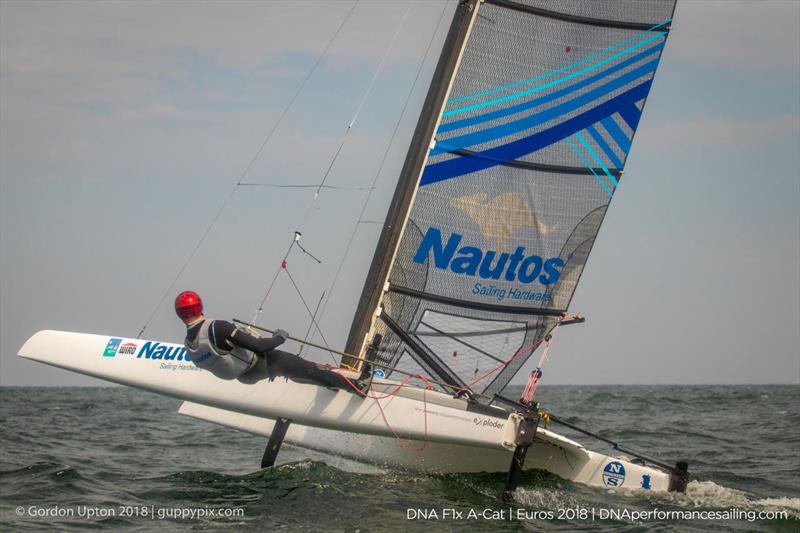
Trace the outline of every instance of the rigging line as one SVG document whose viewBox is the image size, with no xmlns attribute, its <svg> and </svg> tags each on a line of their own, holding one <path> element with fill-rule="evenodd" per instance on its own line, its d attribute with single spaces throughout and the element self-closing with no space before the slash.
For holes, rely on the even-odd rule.
<svg viewBox="0 0 800 533">
<path fill-rule="evenodd" d="M 542 409 L 537 412 L 541 415 L 547 415 L 552 421 L 574 430 L 585 435 L 606 443 L 612 445 L 613 449 L 633 456 L 661 467 L 671 472 L 675 472 L 675 467 L 660 461 L 649 457 L 629 449 L 624 448 L 620 445 L 618 440 L 612 440 L 604 437 L 568 422 L 559 416 L 549 413 Z"/>
<path fill-rule="evenodd" d="M 140 339 L 160 308 L 166 298 L 182 275 L 185 270 L 220 217 L 225 208 L 228 204 L 236 191 L 237 186 L 234 186 L 229 193 L 222 204 L 209 225 L 208 225 L 197 243 L 194 247 L 174 278 L 165 290 L 148 318 L 137 335 L 137 339 Z"/>
<path fill-rule="evenodd" d="M 318 57 L 313 65 L 288 103 L 284 108 L 278 120 L 275 124 L 249 164 L 242 176 L 237 183 L 237 187 L 241 181 L 247 174 L 283 120 L 310 78 L 315 71 L 347 22 L 352 14 L 359 1 L 355 0 L 347 14 L 338 27 L 336 31 Z"/>
<path fill-rule="evenodd" d="M 377 361 L 355 356 L 345 352 L 334 350 L 310 341 L 304 341 L 298 338 L 290 336 L 288 339 L 301 343 L 323 350 L 327 350 L 334 354 L 345 356 L 355 360 L 364 361 L 371 365 L 407 376 L 418 377 L 425 380 L 425 382 L 433 383 L 440 386 L 445 390 L 450 389 L 459 394 L 467 391 L 467 389 L 432 378 L 424 378 L 418 374 L 405 371 L 387 364 L 384 364 Z M 269 333 L 275 333 L 273 330 L 234 318 L 232 322 L 246 326 Z M 476 392 L 470 391 L 470 394 L 475 397 L 481 397 L 493 402 L 495 397 L 482 394 Z"/>
<path fill-rule="evenodd" d="M 240 183 L 237 185 L 242 187 L 246 186 L 259 187 L 284 188 L 312 188 L 316 189 L 321 186 L 318 184 L 280 184 L 258 183 Z M 323 185 L 320 187 L 324 189 L 341 190 L 368 190 L 370 187 L 349 187 L 343 186 Z"/>
<path fill-rule="evenodd" d="M 280 267 L 276 272 L 256 311 L 252 322 L 255 324 L 259 315 L 262 313 L 264 304 L 275 284 L 281 270 L 286 267 L 286 261 L 292 249 L 297 242 L 297 233 L 296 233 L 282 260 Z"/>
<path fill-rule="evenodd" d="M 286 267 L 282 268 L 282 269 L 287 275 L 311 318 L 313 324 L 323 340 L 324 344 L 335 364 L 338 364 L 334 356 L 334 352 L 330 349 L 330 345 L 326 339 L 318 323 L 315 318 L 315 315 L 311 311 L 296 282 Z"/>
<path fill-rule="evenodd" d="M 550 350 L 553 342 L 553 335 L 558 327 L 558 323 L 545 337 L 546 340 L 545 349 L 544 349 L 537 365 L 537 369 L 541 369 L 544 364 L 548 359 Z"/>
<path fill-rule="evenodd" d="M 468 342 L 458 338 L 439 329 L 427 323 L 423 320 L 420 320 L 419 324 L 430 329 L 439 334 L 447 337 L 467 347 L 498 362 L 503 363 L 504 361 L 499 358 L 476 346 Z M 418 331 L 414 331 L 415 335 L 418 335 Z"/>
<path fill-rule="evenodd" d="M 405 12 L 401 21 L 391 40 L 389 45 L 384 54 L 368 86 L 367 90 L 358 105 L 352 121 L 348 126 L 348 131 L 356 121 L 382 69 L 387 58 L 388 58 L 396 40 L 407 19 L 411 6 L 409 5 Z"/>
<path fill-rule="evenodd" d="M 426 447 L 428 440 L 428 414 L 427 391 L 432 389 L 432 384 L 422 376 L 418 374 L 416 376 L 410 376 L 397 385 L 391 392 L 379 396 L 371 395 L 367 392 L 362 391 L 361 388 L 331 366 L 331 369 L 342 377 L 349 385 L 353 390 L 365 399 L 370 398 L 374 400 L 379 410 L 385 424 L 395 437 L 398 445 L 411 451 L 422 452 Z M 407 445 L 405 441 L 395 430 L 390 423 L 379 400 L 391 397 L 397 394 L 414 377 L 416 377 L 426 384 L 426 388 L 422 388 L 423 394 L 424 428 L 424 434 L 421 446 L 418 448 Z"/>
<path fill-rule="evenodd" d="M 304 253 L 313 259 L 319 264 L 323 262 L 307 250 L 297 241 L 297 245 L 303 253 Z"/>
<path fill-rule="evenodd" d="M 415 447 L 408 444 L 405 441 L 390 424 L 382 406 L 376 398 L 375 402 L 378 407 L 383 420 L 387 427 L 393 434 L 396 439 L 397 444 L 410 451 L 423 452 L 428 442 L 428 418 L 427 389 L 423 389 L 423 395 L 424 427 L 424 436 L 420 447 Z"/>
<path fill-rule="evenodd" d="M 319 264 L 323 262 L 312 254 L 299 243 L 300 238 L 302 234 L 298 231 L 295 230 L 292 242 L 287 250 L 266 291 L 254 315 L 252 322 L 256 322 L 258 317 L 263 310 L 263 307 L 276 282 L 281 270 L 285 270 L 287 267 L 287 260 L 294 246 L 296 245 L 307 255 L 313 259 Z"/>
<path fill-rule="evenodd" d="M 536 347 L 545 340 L 544 336 L 541 339 L 525 347 L 520 348 L 514 356 L 491 369 L 476 379 L 466 385 L 466 388 L 471 389 L 472 386 L 478 383 L 501 368 L 505 367 L 522 355 L 529 352 L 532 354 Z"/>
<path fill-rule="evenodd" d="M 337 372 L 354 390 L 366 399 L 369 398 L 373 399 L 379 410 L 385 424 L 397 440 L 398 445 L 411 451 L 422 452 L 426 447 L 428 440 L 428 414 L 427 391 L 433 389 L 431 383 L 421 375 L 410 376 L 401 382 L 395 389 L 388 393 L 381 396 L 370 395 L 362 391 L 358 386 L 345 376 Z M 404 440 L 413 440 L 411 439 L 403 439 L 395 430 L 390 423 L 379 400 L 396 395 L 414 376 L 425 383 L 426 387 L 422 388 L 423 394 L 424 428 L 424 434 L 421 447 L 413 447 L 406 444 Z"/>
<path fill-rule="evenodd" d="M 306 211 L 303 222 L 308 218 L 308 214 L 316 201 L 335 163 L 345 144 L 347 136 L 350 130 L 350 125 L 348 128 L 326 170 L 321 181 L 314 194 L 313 198 Z"/>
<path fill-rule="evenodd" d="M 302 354 L 303 350 L 306 345 L 307 340 L 313 326 L 313 322 L 318 312 L 325 295 L 325 291 L 323 291 L 317 304 L 311 321 L 303 338 L 303 342 L 301 344 L 300 349 L 297 355 L 299 356 Z"/>
<path fill-rule="evenodd" d="M 248 174 L 265 147 L 269 142 L 310 78 L 352 14 L 359 0 L 355 1 L 347 14 L 309 71 L 273 126 L 225 199 L 208 226 L 172 281 L 165 290 L 155 307 L 136 337 L 140 338 L 153 319 L 163 303 L 203 243 L 234 195 L 241 182 Z"/>
<path fill-rule="evenodd" d="M 324 175 L 319 187 L 315 193 L 312 203 L 316 200 L 346 142 L 348 136 L 352 128 L 357 120 L 362 108 L 371 92 L 378 77 L 383 68 L 384 64 L 395 44 L 397 38 L 407 19 L 411 6 L 409 5 L 404 14 L 383 56 L 380 61 L 364 94 L 361 99 L 353 116 L 347 127 L 341 142 L 333 158 Z"/>
<path fill-rule="evenodd" d="M 364 103 L 369 95 L 386 59 L 390 52 L 398 35 L 404 24 L 411 7 L 408 7 L 383 57 L 380 62 L 366 91 L 359 104 L 353 117 L 348 125 L 344 135 L 336 152 L 330 162 L 320 183 L 309 188 L 315 187 L 316 190 L 311 201 L 308 205 L 299 226 L 303 227 L 308 219 L 310 213 L 320 193 L 323 188 L 334 188 L 331 186 L 327 186 L 325 183 L 338 157 L 342 150 L 348 135 L 354 125 Z M 288 252 L 280 268 L 276 272 L 270 287 L 261 302 L 259 310 L 256 312 L 253 323 L 263 307 L 271 289 L 278 277 L 280 272 L 288 257 Z M 321 261 L 308 252 L 298 243 L 298 246 L 307 254 L 321 264 Z M 355 6 L 354 3 L 351 13 Z"/>
<path fill-rule="evenodd" d="M 432 34 L 424 54 L 421 60 L 416 73 L 415 78 L 410 88 L 400 113 L 395 124 L 394 128 L 375 175 L 368 193 L 363 203 L 359 215 L 351 233 L 333 280 L 328 290 L 328 295 L 323 306 L 320 314 L 320 318 L 324 315 L 331 298 L 334 289 L 342 272 L 343 266 L 348 256 L 360 224 L 369 203 L 377 182 L 381 174 L 398 131 L 404 117 L 414 91 L 420 78 L 422 70 L 431 50 L 432 45 L 441 25 L 448 3 L 443 1 L 442 11 L 435 29 Z M 372 221 L 363 221 L 366 223 L 372 223 Z"/>
</svg>

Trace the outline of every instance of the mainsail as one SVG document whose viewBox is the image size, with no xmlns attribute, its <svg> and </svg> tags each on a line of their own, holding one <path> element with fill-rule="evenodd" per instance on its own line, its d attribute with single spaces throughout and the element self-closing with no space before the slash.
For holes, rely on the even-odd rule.
<svg viewBox="0 0 800 533">
<path fill-rule="evenodd" d="M 675 0 L 472 0 L 459 3 L 414 135 L 351 329 L 346 352 L 362 354 L 377 333 L 383 337 L 377 353 L 382 364 L 420 374 L 491 397 L 502 391 L 569 306 L 613 194 L 617 188 L 670 27 Z"/>
</svg>

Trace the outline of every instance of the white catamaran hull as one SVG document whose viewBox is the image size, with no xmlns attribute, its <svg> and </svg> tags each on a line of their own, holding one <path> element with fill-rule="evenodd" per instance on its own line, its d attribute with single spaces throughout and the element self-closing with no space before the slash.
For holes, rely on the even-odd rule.
<svg viewBox="0 0 800 533">
<path fill-rule="evenodd" d="M 401 441 L 396 438 L 343 432 L 292 424 L 287 431 L 284 442 L 358 461 L 413 470 L 440 473 L 506 472 L 512 453 L 504 449 L 490 449 L 462 445 L 406 440 Z M 602 478 L 602 469 L 611 462 L 621 462 L 627 479 L 632 479 L 631 466 L 645 472 L 638 477 L 639 485 L 622 483 L 621 488 L 641 488 L 642 475 L 650 475 L 650 490 L 656 490 L 650 468 L 633 465 L 626 460 L 614 458 L 585 449 L 582 445 L 549 431 L 540 428 L 534 445 L 526 456 L 525 469 L 542 469 L 568 480 L 588 485 L 608 487 Z M 192 417 L 269 438 L 275 420 L 236 413 L 185 401 L 178 412 Z M 663 490 L 667 490 L 669 480 L 667 476 Z"/>
<path fill-rule="evenodd" d="M 375 384 L 371 393 L 384 399 L 364 399 L 357 395 L 280 379 L 247 385 L 234 381 L 224 381 L 198 369 L 187 359 L 182 345 L 134 339 L 45 330 L 34 334 L 20 349 L 19 356 L 110 381 L 186 400 L 179 412 L 201 419 L 255 434 L 269 436 L 276 417 L 293 420 L 285 442 L 366 462 L 433 472 L 500 472 L 508 469 L 512 454 L 506 446 L 508 420 L 497 415 L 467 410 L 467 401 L 454 399 L 444 394 L 416 389 L 402 389 L 396 394 L 386 394 L 395 388 L 391 382 L 383 380 Z M 587 450 L 578 443 L 540 427 L 535 443 L 528 453 L 525 469 L 540 468 L 572 481 L 604 488 L 668 491 L 671 477 L 667 472 Z"/>
</svg>

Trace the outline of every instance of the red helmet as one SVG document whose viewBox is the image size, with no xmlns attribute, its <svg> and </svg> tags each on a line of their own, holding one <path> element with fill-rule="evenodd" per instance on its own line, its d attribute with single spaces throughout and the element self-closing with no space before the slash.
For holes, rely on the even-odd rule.
<svg viewBox="0 0 800 533">
<path fill-rule="evenodd" d="M 175 302 L 175 312 L 181 319 L 185 319 L 202 314 L 203 308 L 202 300 L 198 294 L 193 291 L 184 291 L 177 295 Z"/>
</svg>

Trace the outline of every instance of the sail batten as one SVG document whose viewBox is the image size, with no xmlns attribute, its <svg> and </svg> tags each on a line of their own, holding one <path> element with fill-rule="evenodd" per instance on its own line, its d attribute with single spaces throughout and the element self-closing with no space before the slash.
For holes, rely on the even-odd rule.
<svg viewBox="0 0 800 533">
<path fill-rule="evenodd" d="M 602 171 L 599 167 L 550 165 L 518 160 L 505 161 L 493 160 L 499 165 L 534 170 L 564 174 L 573 174 L 584 175 Z M 461 156 L 482 157 L 486 156 L 476 152 L 464 149 L 452 150 L 453 154 Z M 608 171 L 612 174 L 617 177 L 621 176 L 622 172 L 621 168 L 610 168 Z M 615 161 L 619 167 L 621 167 L 622 163 Z"/>
<path fill-rule="evenodd" d="M 453 68 L 449 78 L 441 72 L 428 95 L 436 94 L 420 119 L 430 137 L 414 136 L 399 187 L 406 201 L 394 203 L 383 232 L 390 237 L 378 247 L 360 311 L 353 323 L 348 349 L 358 352 L 374 334 L 381 334 L 380 361 L 392 367 L 419 370 L 453 385 L 467 386 L 485 398 L 500 393 L 568 309 L 610 203 L 618 186 L 670 30 L 674 0 L 492 0 L 460 4 L 454 21 L 455 33 L 463 38 L 457 54 L 457 38 L 443 53 L 443 61 Z"/>
<path fill-rule="evenodd" d="M 566 312 L 566 309 L 534 308 L 524 308 L 508 305 L 496 305 L 480 302 L 465 300 L 460 300 L 396 285 L 389 285 L 387 292 L 395 293 L 429 301 L 442 303 L 450 305 L 472 309 L 512 314 L 539 315 L 559 317 Z"/>
<path fill-rule="evenodd" d="M 622 29 L 645 30 L 651 29 L 652 25 L 647 23 L 627 22 L 622 20 L 597 18 L 556 11 L 512 0 L 486 0 L 487 3 L 540 16 L 576 23 L 596 26 Z"/>
</svg>

